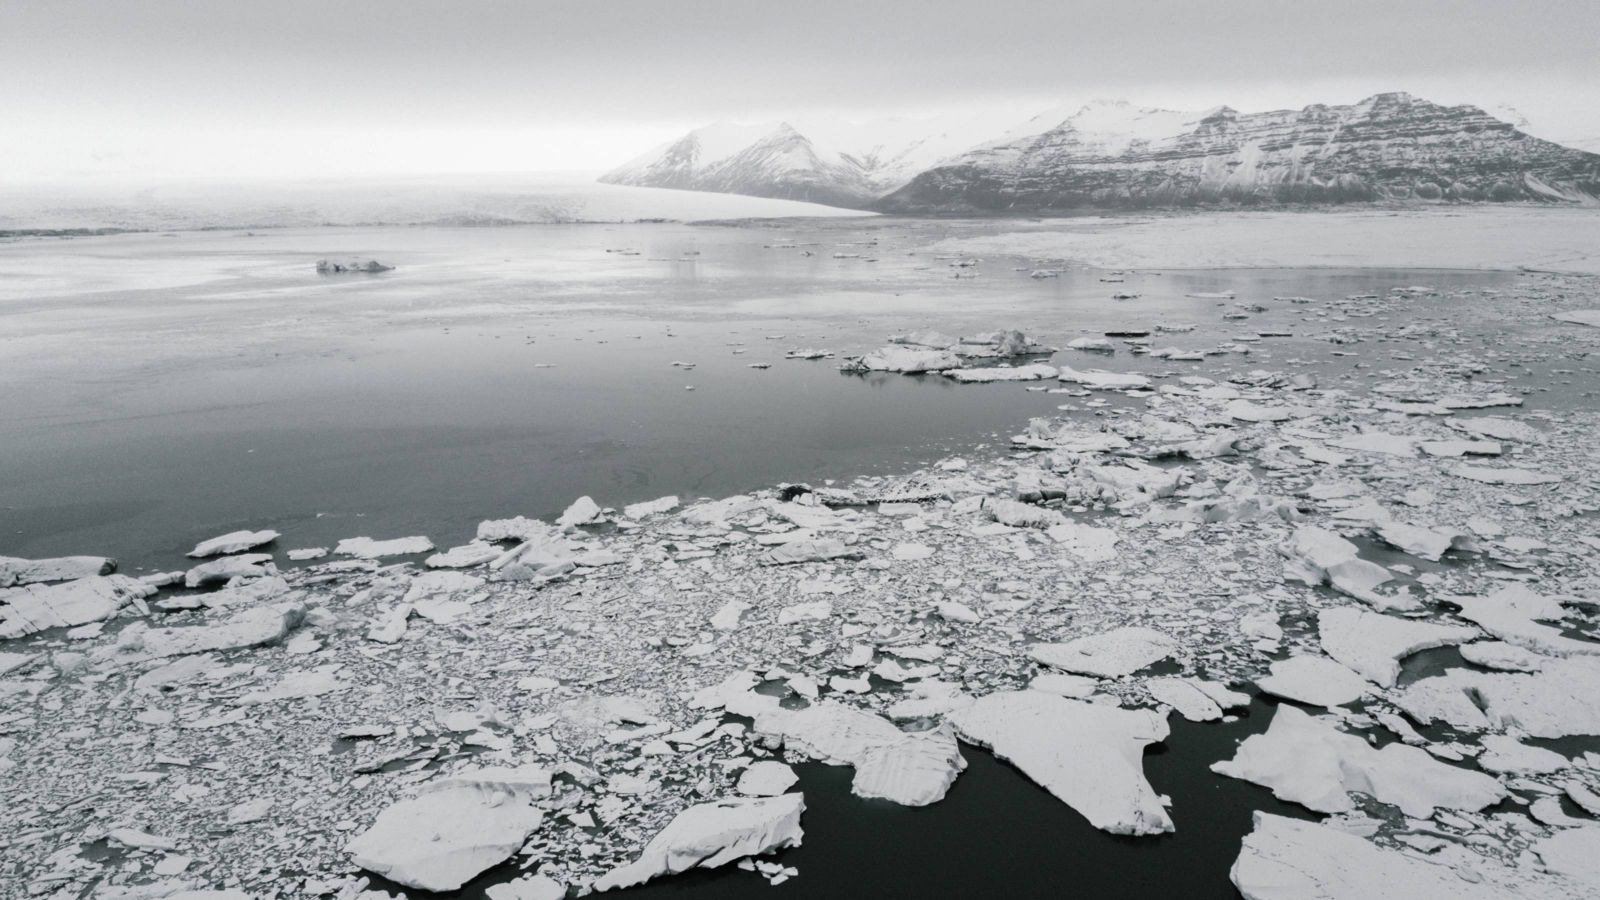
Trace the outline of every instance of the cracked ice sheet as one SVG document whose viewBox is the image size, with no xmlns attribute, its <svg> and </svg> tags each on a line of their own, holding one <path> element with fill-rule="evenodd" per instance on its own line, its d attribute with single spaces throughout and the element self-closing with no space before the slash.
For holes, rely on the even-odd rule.
<svg viewBox="0 0 1600 900">
<path fill-rule="evenodd" d="M 1446 598 L 1461 607 L 1460 616 L 1476 623 L 1491 634 L 1510 644 L 1537 653 L 1560 657 L 1577 656 L 1600 656 L 1600 642 L 1567 637 L 1556 627 L 1540 624 L 1538 620 L 1557 620 L 1564 616 L 1562 598 L 1545 597 L 1522 585 L 1512 585 L 1486 596 L 1454 596 Z"/>
<path fill-rule="evenodd" d="M 1323 649 L 1334 659 L 1381 687 L 1393 687 L 1398 677 L 1402 660 L 1419 651 L 1470 641 L 1479 634 L 1472 628 L 1419 622 L 1352 608 L 1334 608 L 1321 611 L 1318 617 L 1318 632 Z"/>
<path fill-rule="evenodd" d="M 1500 801 L 1507 793 L 1497 780 L 1484 774 L 1442 763 L 1420 748 L 1395 743 L 1375 750 L 1361 737 L 1340 731 L 1331 724 L 1290 705 L 1279 705 L 1266 732 L 1245 738 L 1233 760 L 1214 763 L 1213 772 L 1269 787 L 1277 797 L 1323 813 L 1347 812 L 1356 808 L 1351 793 L 1362 793 L 1398 807 L 1407 815 L 1425 819 L 1437 808 L 1477 811 Z"/>
<path fill-rule="evenodd" d="M 834 702 L 823 702 L 798 710 L 783 709 L 776 698 L 750 693 L 727 698 L 726 709 L 732 713 L 751 717 L 755 732 L 780 738 L 786 747 L 829 764 L 852 765 L 856 771 L 851 790 L 861 797 L 887 799 L 908 806 L 924 806 L 941 800 L 966 764 L 949 729 L 942 728 L 924 732 L 905 732 L 883 717 Z"/>
<path fill-rule="evenodd" d="M 1441 675 L 1424 678 L 1391 695 L 1394 703 L 1420 722 L 1443 721 L 1462 729 L 1475 730 L 1518 728 L 1533 737 L 1552 738 L 1574 735 L 1600 735 L 1600 660 L 1588 657 L 1567 659 L 1548 658 L 1535 673 L 1491 673 L 1454 668 Z"/>
<path fill-rule="evenodd" d="M 1384 896 L 1412 900 L 1575 900 L 1592 897 L 1594 885 L 1561 875 L 1540 873 L 1524 865 L 1513 868 L 1454 846 L 1441 852 L 1441 858 L 1430 859 L 1411 852 L 1381 848 L 1361 837 L 1324 825 L 1256 812 L 1253 831 L 1245 837 L 1229 876 L 1245 900 L 1373 900 Z"/>
</svg>

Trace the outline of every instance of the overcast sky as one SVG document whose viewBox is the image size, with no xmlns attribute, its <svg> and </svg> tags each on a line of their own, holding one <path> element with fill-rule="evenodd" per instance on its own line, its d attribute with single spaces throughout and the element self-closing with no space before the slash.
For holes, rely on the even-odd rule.
<svg viewBox="0 0 1600 900">
<path fill-rule="evenodd" d="M 0 179 L 68 179 L 91 173 L 173 176 L 519 171 L 606 168 L 699 124 L 825 114 L 859 117 L 1015 107 L 1019 121 L 1047 107 L 1106 97 L 1185 109 L 1227 104 L 1246 111 L 1352 101 L 1381 90 L 1407 90 L 1441 102 L 1515 106 L 1542 136 L 1571 140 L 1600 138 L 1600 3 L 1595 0 L 1119 0 L 1115 2 L 811 0 L 778 4 L 752 0 L 348 0 L 0 0 Z"/>
</svg>

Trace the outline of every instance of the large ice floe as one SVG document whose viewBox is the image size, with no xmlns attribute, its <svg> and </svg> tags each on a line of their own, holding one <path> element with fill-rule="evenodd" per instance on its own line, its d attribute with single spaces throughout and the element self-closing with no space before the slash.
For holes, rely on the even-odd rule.
<svg viewBox="0 0 1600 900">
<path fill-rule="evenodd" d="M 1142 759 L 1145 746 L 1165 740 L 1169 732 L 1164 717 L 1152 711 L 1121 709 L 1067 699 L 1035 690 L 989 694 L 950 716 L 961 739 L 992 750 L 1085 817 L 1093 826 L 1115 834 L 1144 835 L 1174 831 L 1174 824 L 1163 803 L 1143 774 Z"/>
<path fill-rule="evenodd" d="M 346 849 L 356 864 L 406 886 L 434 891 L 453 890 L 515 853 L 542 822 L 545 813 L 532 802 L 550 795 L 550 772 L 537 769 L 489 770 L 468 772 L 430 783 L 420 795 L 397 803 L 385 809 L 367 829 L 350 842 Z"/>
<path fill-rule="evenodd" d="M 1479 632 L 1473 628 L 1420 622 L 1352 608 L 1332 608 L 1321 611 L 1318 616 L 1318 635 L 1323 650 L 1335 660 L 1381 687 L 1393 687 L 1398 679 L 1401 662 L 1407 657 L 1423 650 L 1467 642 L 1478 636 Z"/>
</svg>

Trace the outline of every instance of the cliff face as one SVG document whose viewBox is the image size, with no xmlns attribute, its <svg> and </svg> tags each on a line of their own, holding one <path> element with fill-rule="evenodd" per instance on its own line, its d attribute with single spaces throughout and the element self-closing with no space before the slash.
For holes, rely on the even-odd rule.
<svg viewBox="0 0 1600 900">
<path fill-rule="evenodd" d="M 1402 93 L 1377 95 L 1350 106 L 1313 105 L 1300 110 L 1243 114 L 1226 107 L 1199 114 L 1171 135 L 1113 140 L 1081 126 L 1077 115 L 1042 133 L 977 148 L 927 171 L 874 205 L 894 212 L 1032 212 L 1069 209 L 1187 206 L 1215 203 L 1340 203 L 1385 200 L 1541 200 L 1592 203 L 1600 196 L 1600 156 L 1534 138 L 1472 106 L 1443 107 Z"/>
</svg>

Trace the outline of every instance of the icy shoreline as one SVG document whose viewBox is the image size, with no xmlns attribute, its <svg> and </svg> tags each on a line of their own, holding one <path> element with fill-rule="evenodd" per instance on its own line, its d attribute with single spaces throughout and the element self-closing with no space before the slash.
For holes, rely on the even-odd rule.
<svg viewBox="0 0 1600 900">
<path fill-rule="evenodd" d="M 1004 457 L 947 461 L 913 478 L 770 490 L 711 501 L 641 503 L 618 511 L 579 501 L 555 524 L 519 519 L 485 522 L 474 541 L 432 555 L 431 541 L 348 540 L 335 561 L 276 572 L 272 532 L 228 534 L 195 548 L 222 554 L 177 579 L 221 588 L 194 594 L 102 572 L 99 559 L 14 567 L 6 620 L 57 627 L 0 645 L 0 766 L 22 825 L 4 838 L 3 892 L 50 897 L 163 897 L 201 886 L 253 896 L 359 896 L 368 887 L 357 864 L 436 889 L 509 858 L 562 886 L 611 885 L 798 843 L 801 814 L 770 765 L 812 758 L 855 768 L 855 793 L 911 805 L 939 802 L 976 746 L 988 746 L 1107 832 L 1141 834 L 1204 826 L 1204 809 L 1166 808 L 1141 775 L 1141 747 L 1167 738 L 1166 716 L 1220 720 L 1255 686 L 1308 707 L 1280 706 L 1271 730 L 1229 762 L 1227 773 L 1329 814 L 1328 824 L 1285 829 L 1269 821 L 1246 845 L 1236 881 L 1252 897 L 1262 861 L 1297 867 L 1355 834 L 1400 876 L 1424 885 L 1482 868 L 1507 896 L 1586 896 L 1596 888 L 1581 851 L 1600 805 L 1600 754 L 1556 754 L 1519 738 L 1600 735 L 1600 643 L 1595 642 L 1595 410 L 1529 413 L 1494 373 L 1543 348 L 1487 347 L 1445 325 L 1412 328 L 1373 315 L 1404 310 L 1404 292 L 1332 301 L 1347 322 L 1329 348 L 1376 339 L 1416 343 L 1420 361 L 1357 390 L 1221 357 L 1211 376 L 1166 377 L 1153 353 L 1144 379 L 1098 383 L 1076 368 L 1030 373 L 1100 422 L 1034 420 Z M 1407 682 L 1397 665 L 1420 648 L 1456 643 L 1478 665 Z M 458 819 L 475 825 L 440 835 L 465 845 L 433 862 L 406 849 L 418 826 Z M 1528 287 L 1554 309 L 1589 287 L 1557 281 Z M 1364 888 L 1331 864 L 1321 886 L 1352 899 Z M 1573 324 L 1567 354 L 1593 354 L 1599 332 Z M 559 896 L 532 878 L 490 897 Z M 794 876 L 764 859 L 754 864 L 774 882 Z M 1532 813 L 1495 811 L 1505 795 Z M 1278 768 L 1282 756 L 1326 763 Z"/>
</svg>

